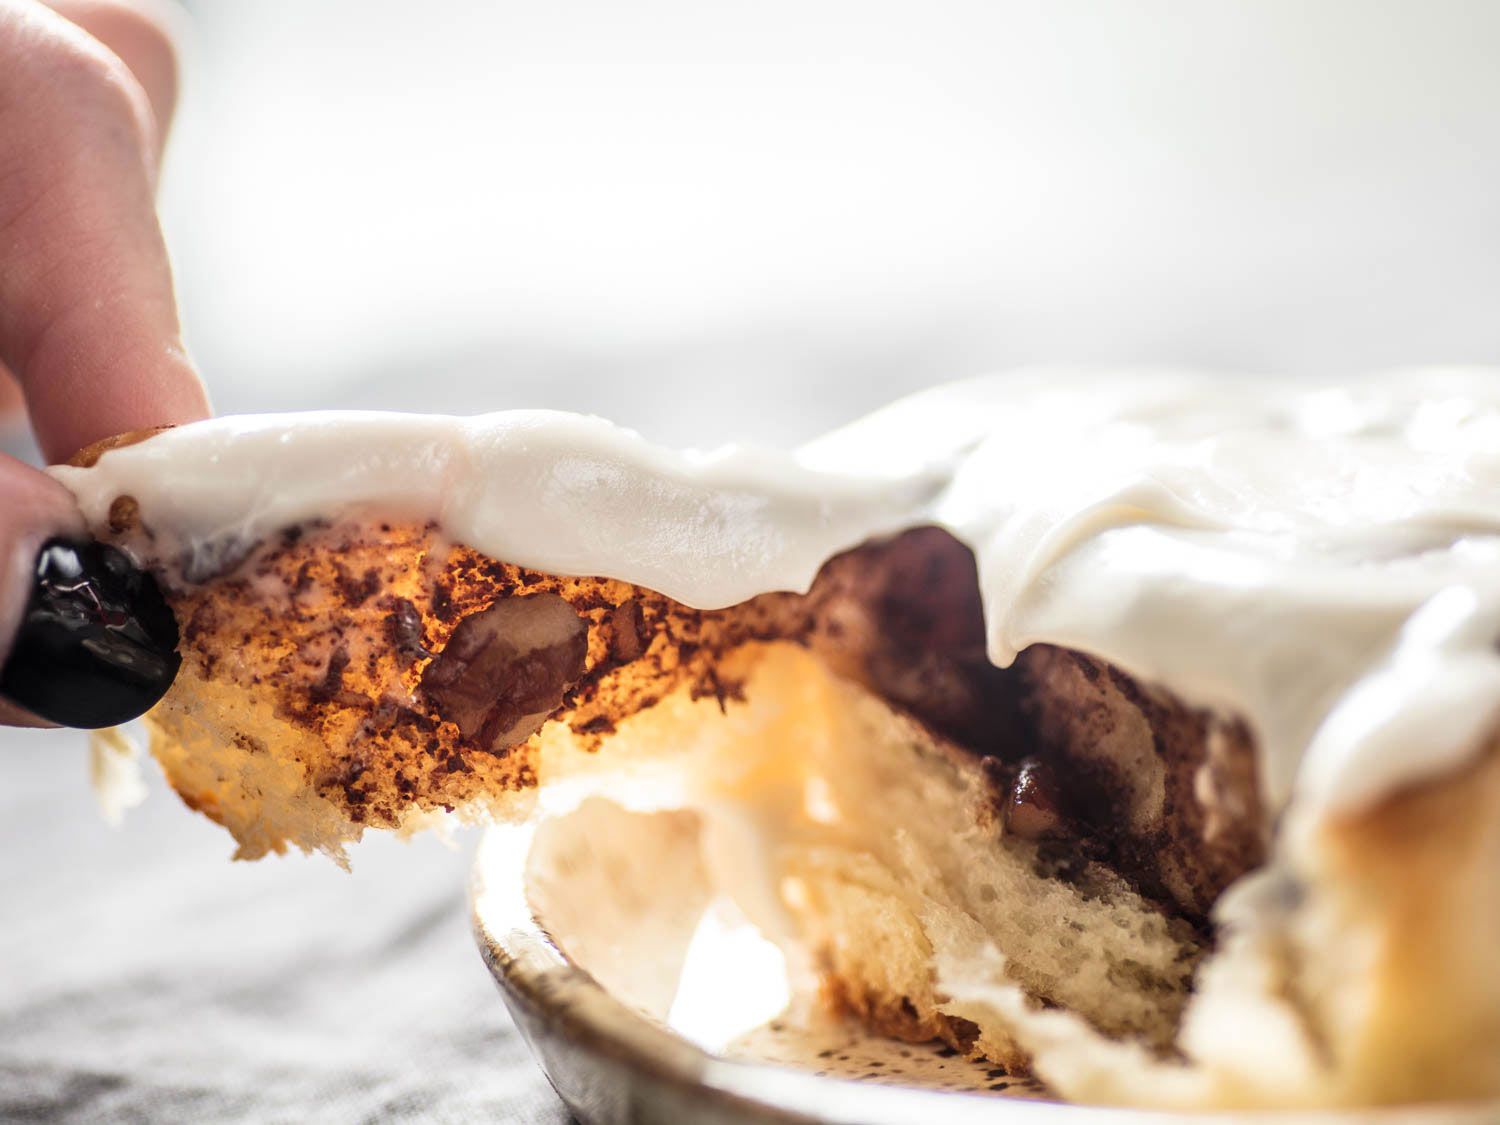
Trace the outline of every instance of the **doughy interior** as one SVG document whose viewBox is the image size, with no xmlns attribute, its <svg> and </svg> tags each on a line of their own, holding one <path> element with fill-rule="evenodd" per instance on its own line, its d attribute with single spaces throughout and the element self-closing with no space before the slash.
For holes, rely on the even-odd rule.
<svg viewBox="0 0 1500 1125">
<path fill-rule="evenodd" d="M 596 791 L 638 808 L 683 807 L 700 811 L 723 884 L 737 889 L 741 907 L 767 931 L 811 950 L 833 998 L 887 1033 L 914 1040 L 942 1038 L 964 1051 L 1021 1066 L 1027 1058 L 994 1015 L 965 1004 L 939 965 L 1031 998 L 1032 1003 L 1069 1009 L 1102 1031 L 1164 1049 L 1171 1041 L 1203 943 L 1196 928 L 1163 912 L 1102 864 L 1086 864 L 1069 879 L 1055 878 L 1033 841 L 1008 838 L 994 812 L 990 784 L 975 758 L 933 739 L 917 724 L 799 647 L 779 643 L 757 650 L 743 705 L 721 714 L 713 703 L 677 697 L 625 724 L 597 755 L 581 751 L 560 729 L 543 736 L 544 803 L 555 810 Z"/>
</svg>

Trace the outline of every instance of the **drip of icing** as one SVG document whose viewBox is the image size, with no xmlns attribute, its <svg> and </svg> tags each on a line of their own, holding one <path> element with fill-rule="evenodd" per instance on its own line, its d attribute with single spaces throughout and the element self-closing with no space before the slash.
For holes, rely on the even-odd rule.
<svg viewBox="0 0 1500 1125">
<path fill-rule="evenodd" d="M 597 419 L 547 412 L 515 412 L 471 418 L 344 413 L 225 418 L 183 427 L 105 454 L 94 469 L 53 469 L 97 526 L 120 494 L 137 498 L 167 556 L 252 541 L 303 521 L 362 513 L 436 521 L 449 536 L 497 558 L 546 571 L 605 575 L 641 584 L 705 609 L 775 590 L 805 590 L 826 558 L 865 539 L 921 523 L 944 525 L 977 554 L 992 658 L 1004 665 L 1025 645 L 1044 641 L 1088 651 L 1195 704 L 1244 716 L 1256 732 L 1267 805 L 1346 811 L 1466 759 L 1500 714 L 1500 371 L 1421 371 L 1376 376 L 1346 384 L 1050 371 L 967 381 L 911 397 L 791 453 L 734 447 L 707 454 L 671 452 Z"/>
</svg>

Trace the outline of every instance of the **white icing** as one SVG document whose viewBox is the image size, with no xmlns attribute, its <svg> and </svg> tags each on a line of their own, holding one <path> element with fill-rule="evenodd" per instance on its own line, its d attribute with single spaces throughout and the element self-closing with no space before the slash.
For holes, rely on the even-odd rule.
<svg viewBox="0 0 1500 1125">
<path fill-rule="evenodd" d="M 1500 712 L 1500 371 L 1409 371 L 1336 384 L 1131 373 L 1042 372 L 962 382 L 904 400 L 792 453 L 738 447 L 707 454 L 669 452 L 597 419 L 537 411 L 462 418 L 344 413 L 226 418 L 188 426 L 104 455 L 95 469 L 54 469 L 96 525 L 119 494 L 136 496 L 168 548 L 256 538 L 300 521 L 365 511 L 437 521 L 450 536 L 498 558 L 548 571 L 617 576 L 707 609 L 771 590 L 805 590 L 825 558 L 866 538 L 927 521 L 946 526 L 977 552 L 993 659 L 1004 665 L 1025 645 L 1046 641 L 1090 651 L 1197 704 L 1244 716 L 1256 732 L 1269 804 L 1345 810 L 1465 760 Z"/>
<path fill-rule="evenodd" d="M 944 478 L 937 473 L 885 477 L 812 471 L 784 451 L 736 447 L 705 453 L 668 451 L 602 419 L 549 411 L 517 411 L 473 417 L 357 412 L 232 416 L 185 426 L 104 455 L 95 469 L 53 468 L 52 474 L 73 490 L 90 523 L 102 523 L 115 496 L 132 495 L 142 504 L 165 555 L 257 540 L 297 523 L 368 509 L 387 519 L 435 520 L 449 537 L 504 561 L 556 573 L 602 575 L 653 588 L 700 609 L 732 605 L 770 589 L 805 590 L 826 558 L 874 534 L 902 527 L 934 497 Z"/>
</svg>

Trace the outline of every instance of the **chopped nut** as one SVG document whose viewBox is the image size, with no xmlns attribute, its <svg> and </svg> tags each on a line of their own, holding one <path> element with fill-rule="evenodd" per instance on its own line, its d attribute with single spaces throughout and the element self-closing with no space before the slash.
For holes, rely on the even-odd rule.
<svg viewBox="0 0 1500 1125">
<path fill-rule="evenodd" d="M 392 641 L 398 654 L 408 663 L 431 655 L 424 644 L 422 619 L 419 612 L 409 599 L 397 597 L 391 601 L 391 612 L 386 621 Z"/>
<path fill-rule="evenodd" d="M 527 739 L 561 703 L 565 690 L 582 675 L 587 649 L 587 626 L 563 598 L 551 592 L 503 598 L 486 609 L 461 619 L 448 643 L 422 673 L 421 687 L 440 717 L 455 724 L 463 736 L 489 750 L 498 752 Z"/>
</svg>

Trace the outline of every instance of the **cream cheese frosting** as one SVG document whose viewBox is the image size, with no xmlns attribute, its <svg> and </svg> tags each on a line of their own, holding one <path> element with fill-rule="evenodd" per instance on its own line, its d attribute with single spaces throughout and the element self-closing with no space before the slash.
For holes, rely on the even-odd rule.
<svg viewBox="0 0 1500 1125">
<path fill-rule="evenodd" d="M 97 527 L 120 494 L 138 499 L 166 554 L 222 551 L 300 523 L 367 513 L 435 521 L 447 535 L 496 558 L 551 572 L 608 576 L 647 586 L 692 606 L 715 609 L 772 590 L 805 590 L 826 558 L 863 540 L 919 524 L 941 524 L 976 551 L 992 660 L 1004 666 L 1025 646 L 1043 641 L 1088 651 L 1195 704 L 1242 716 L 1256 732 L 1267 805 L 1343 812 L 1465 761 L 1500 717 L 1500 371 L 1407 371 L 1334 382 L 1050 370 L 958 382 L 899 402 L 793 452 L 738 446 L 707 453 L 669 451 L 597 418 L 524 410 L 469 418 L 348 412 L 230 417 L 192 424 L 104 454 L 94 468 L 53 468 Z"/>
</svg>

